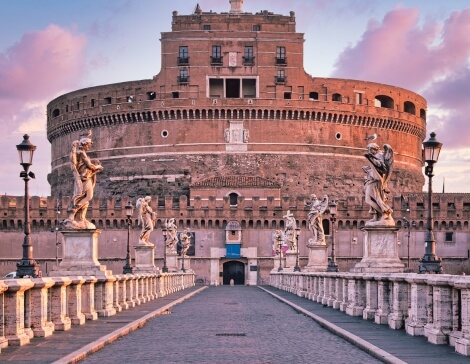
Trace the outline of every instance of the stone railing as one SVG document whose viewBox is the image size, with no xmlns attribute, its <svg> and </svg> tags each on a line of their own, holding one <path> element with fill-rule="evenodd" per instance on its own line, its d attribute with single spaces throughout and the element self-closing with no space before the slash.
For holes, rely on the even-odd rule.
<svg viewBox="0 0 470 364">
<path fill-rule="evenodd" d="M 54 331 L 64 331 L 69 329 L 74 325 L 80 325 L 85 324 L 87 320 L 95 320 L 100 316 L 106 317 L 114 315 L 121 311 L 195 285 L 194 273 L 165 273 L 163 274 L 137 274 L 113 275 L 100 277 L 90 276 L 54 277 L 0 280 L 0 349 L 12 345 L 20 346 L 28 344 L 33 337 L 46 337 L 52 335 Z"/>
<path fill-rule="evenodd" d="M 405 329 L 408 334 L 414 336 L 425 336 L 431 344 L 448 344 L 455 347 L 455 352 L 470 357 L 470 276 L 404 274 L 406 273 L 371 274 L 345 273 L 296 273 L 272 272 L 270 278 L 270 285 L 275 287 L 340 310 L 351 316 L 361 316 L 367 320 L 371 320 L 378 324 L 386 324 L 392 329 Z"/>
</svg>

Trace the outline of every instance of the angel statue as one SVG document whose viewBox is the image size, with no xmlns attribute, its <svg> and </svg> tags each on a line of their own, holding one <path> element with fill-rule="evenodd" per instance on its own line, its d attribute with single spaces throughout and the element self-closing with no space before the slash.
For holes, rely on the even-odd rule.
<svg viewBox="0 0 470 364">
<path fill-rule="evenodd" d="M 379 225 L 391 226 L 395 225 L 392 215 L 393 211 L 387 203 L 389 191 L 387 185 L 390 178 L 393 167 L 393 151 L 390 145 L 384 144 L 382 152 L 376 143 L 371 143 L 367 145 L 367 152 L 365 156 L 369 162 L 369 166 L 364 166 L 363 170 L 366 174 L 366 178 L 364 184 L 365 202 L 371 206 L 369 212 L 372 216 L 372 219 L 365 223 L 366 226 L 381 226 Z"/>
<path fill-rule="evenodd" d="M 149 195 L 144 198 L 139 198 L 136 203 L 136 207 L 138 212 L 138 217 L 139 225 L 142 225 L 142 229 L 139 238 L 139 244 L 146 245 L 154 245 L 149 242 L 150 235 L 154 228 L 156 219 L 156 214 L 150 206 L 151 198 Z"/>
<path fill-rule="evenodd" d="M 172 253 L 176 253 L 176 249 L 175 248 L 178 241 L 177 232 L 177 228 L 174 217 L 169 219 L 166 219 L 164 224 L 167 231 L 166 240 L 166 244 L 167 252 Z"/>
<path fill-rule="evenodd" d="M 296 221 L 292 213 L 288 210 L 285 216 L 283 216 L 286 220 L 284 235 L 285 236 L 285 240 L 289 247 L 289 250 L 296 251 L 297 247 L 296 235 L 295 232 L 297 225 L 296 226 Z"/>
<path fill-rule="evenodd" d="M 316 245 L 326 245 L 324 230 L 322 220 L 323 215 L 328 207 L 328 196 L 326 195 L 323 196 L 322 200 L 319 200 L 315 194 L 312 193 L 310 202 L 305 204 L 311 208 L 307 216 L 308 226 L 309 230 L 313 233 L 313 238 L 309 239 L 309 244 Z"/>
<path fill-rule="evenodd" d="M 191 243 L 192 234 L 190 233 L 188 228 L 185 228 L 181 234 L 180 232 L 181 249 L 182 247 L 181 254 L 182 255 L 186 256 Z"/>
<path fill-rule="evenodd" d="M 91 137 L 91 130 L 81 136 L 80 140 L 75 140 L 72 144 L 70 158 L 74 184 L 74 190 L 72 199 L 68 211 L 68 218 L 60 224 L 66 229 L 96 229 L 95 225 L 86 219 L 86 215 L 89 204 L 93 197 L 94 189 L 96 182 L 96 174 L 102 171 L 103 167 L 99 161 L 88 157 L 87 152 L 93 144 Z"/>
<path fill-rule="evenodd" d="M 282 254 L 283 237 L 283 233 L 282 230 L 278 230 L 275 230 L 272 235 L 272 246 L 273 256 L 278 256 L 281 252 Z"/>
</svg>

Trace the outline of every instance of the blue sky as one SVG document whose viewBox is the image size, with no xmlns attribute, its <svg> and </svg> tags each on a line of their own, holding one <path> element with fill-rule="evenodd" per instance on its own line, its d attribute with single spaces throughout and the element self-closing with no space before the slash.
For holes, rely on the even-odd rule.
<svg viewBox="0 0 470 364">
<path fill-rule="evenodd" d="M 197 1 L 177 0 L 170 2 L 150 0 L 0 0 L 0 144 L 4 152 L 0 174 L 0 193 L 23 195 L 24 184 L 19 175 L 20 169 L 15 145 L 21 143 L 24 132 L 30 134 L 32 142 L 38 146 L 32 168 L 38 178 L 30 182 L 30 194 L 46 196 L 51 193 L 46 177 L 50 169 L 50 148 L 46 136 L 46 103 L 61 94 L 85 87 L 126 81 L 152 78 L 160 69 L 160 33 L 170 31 L 172 11 L 177 10 L 181 15 L 194 12 Z M 444 144 L 440 160 L 435 169 L 435 191 L 440 190 L 445 175 L 446 192 L 470 192 L 470 165 L 470 124 L 467 120 L 470 113 L 470 2 L 466 0 L 443 1 L 439 0 L 292 0 L 288 2 L 277 0 L 244 0 L 243 10 L 247 12 L 266 10 L 286 15 L 292 10 L 296 13 L 297 31 L 305 34 L 305 70 L 313 76 L 352 78 L 395 85 L 420 93 L 428 100 L 428 135 L 433 130 Z M 230 9 L 229 0 L 199 0 L 200 7 L 205 11 L 225 12 Z"/>
</svg>

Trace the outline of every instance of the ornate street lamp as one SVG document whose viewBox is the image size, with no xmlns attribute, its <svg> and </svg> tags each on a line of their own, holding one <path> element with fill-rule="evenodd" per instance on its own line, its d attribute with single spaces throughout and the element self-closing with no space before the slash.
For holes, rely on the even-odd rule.
<svg viewBox="0 0 470 364">
<path fill-rule="evenodd" d="M 329 207 L 330 219 L 332 226 L 331 237 L 332 235 L 331 255 L 329 261 L 328 260 L 327 272 L 338 272 L 338 266 L 336 262 L 335 247 L 335 224 L 336 218 L 335 216 L 337 212 L 337 205 L 335 201 L 331 200 L 328 206 Z"/>
<path fill-rule="evenodd" d="M 278 242 L 279 252 L 279 263 L 278 272 L 279 272 L 283 271 L 282 264 L 282 237 L 280 233 L 276 238 Z"/>
<path fill-rule="evenodd" d="M 123 268 L 123 274 L 132 274 L 133 272 L 133 268 L 131 263 L 130 250 L 130 234 L 131 218 L 133 214 L 134 208 L 130 201 L 129 201 L 127 205 L 125 206 L 127 221 L 128 228 L 127 241 L 127 248 L 126 263 L 124 267 Z"/>
<path fill-rule="evenodd" d="M 162 268 L 162 272 L 165 273 L 169 272 L 168 271 L 168 268 L 166 264 L 167 262 L 167 258 L 166 260 L 167 254 L 167 229 L 166 224 L 163 224 L 162 229 L 163 236 L 164 240 L 164 248 L 163 246 L 164 252 L 164 264 Z"/>
<path fill-rule="evenodd" d="M 23 245 L 23 256 L 21 261 L 17 265 L 17 272 L 16 270 L 17 277 L 21 278 L 27 276 L 35 278 L 42 276 L 39 270 L 39 266 L 33 258 L 33 247 L 31 243 L 30 232 L 31 234 L 29 216 L 29 193 L 28 182 L 31 178 L 35 178 L 34 172 L 29 171 L 28 173 L 29 168 L 32 164 L 33 156 L 36 146 L 29 141 L 29 135 L 25 134 L 22 143 L 16 146 L 19 154 L 20 163 L 24 170 L 20 174 L 20 176 L 25 182 L 24 211 L 24 233 L 25 235 Z"/>
<path fill-rule="evenodd" d="M 185 273 L 184 260 L 185 255 L 183 243 L 181 240 L 181 250 L 180 250 L 182 258 L 182 269 L 181 269 L 183 273 Z"/>
<path fill-rule="evenodd" d="M 294 269 L 294 272 L 300 272 L 301 270 L 299 264 L 299 244 L 300 228 L 298 227 L 296 227 L 295 231 L 296 243 L 297 247 L 296 262 Z"/>
<path fill-rule="evenodd" d="M 436 140 L 436 134 L 432 132 L 429 139 L 423 143 L 423 153 L 424 161 L 428 164 L 425 168 L 425 174 L 429 177 L 428 198 L 428 202 L 427 231 L 425 237 L 425 253 L 423 257 L 420 261 L 419 269 L 418 273 L 442 273 L 441 259 L 435 254 L 435 241 L 433 231 L 432 197 L 432 189 L 433 165 L 437 163 L 440 151 L 443 144 Z"/>
</svg>

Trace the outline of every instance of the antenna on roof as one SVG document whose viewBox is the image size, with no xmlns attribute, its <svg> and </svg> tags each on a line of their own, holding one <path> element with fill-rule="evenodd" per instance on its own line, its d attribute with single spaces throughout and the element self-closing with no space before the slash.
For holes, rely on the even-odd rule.
<svg viewBox="0 0 470 364">
<path fill-rule="evenodd" d="M 445 193 L 445 177 L 443 177 L 443 180 L 442 193 Z"/>
</svg>

